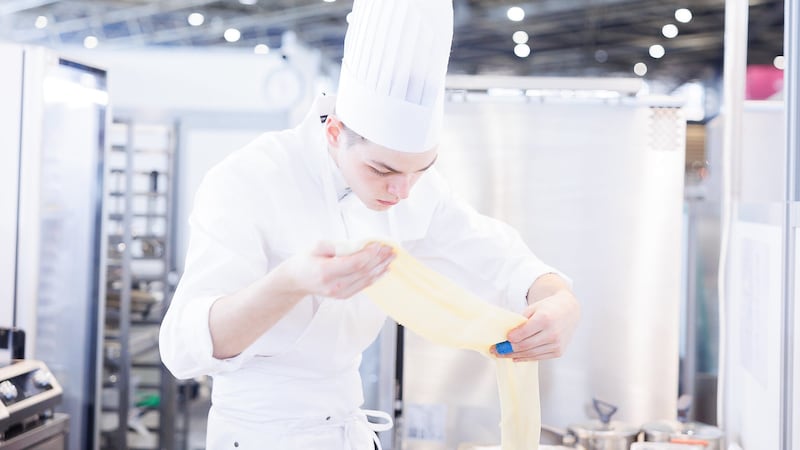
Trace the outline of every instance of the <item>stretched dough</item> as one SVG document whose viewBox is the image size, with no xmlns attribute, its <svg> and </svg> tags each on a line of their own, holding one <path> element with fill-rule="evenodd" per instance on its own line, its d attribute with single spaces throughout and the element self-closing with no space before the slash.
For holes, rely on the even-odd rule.
<svg viewBox="0 0 800 450">
<path fill-rule="evenodd" d="M 428 268 L 398 246 L 392 245 L 396 255 L 388 273 L 364 291 L 382 310 L 401 324 L 427 339 L 436 343 L 458 348 L 471 349 L 492 357 L 490 350 L 494 344 L 505 341 L 508 331 L 526 321 L 525 317 L 483 301 L 461 288 L 444 276 Z M 538 450 L 541 425 L 538 374 L 538 362 L 514 362 L 509 359 L 495 358 L 501 408 L 501 436 L 502 450 Z"/>
</svg>

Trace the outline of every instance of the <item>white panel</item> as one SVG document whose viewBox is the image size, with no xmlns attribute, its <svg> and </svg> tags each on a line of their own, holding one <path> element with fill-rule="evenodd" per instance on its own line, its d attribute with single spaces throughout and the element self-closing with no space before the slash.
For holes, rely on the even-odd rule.
<svg viewBox="0 0 800 450">
<path fill-rule="evenodd" d="M 793 331 L 793 345 L 794 349 L 793 360 L 793 371 L 792 390 L 793 394 L 792 411 L 792 436 L 793 444 L 791 448 L 800 448 L 800 304 L 797 303 L 800 298 L 800 244 L 800 228 L 795 228 L 795 249 L 794 262 L 795 260 L 794 286 L 795 290 L 793 294 L 794 306 Z"/>
<path fill-rule="evenodd" d="M 738 168 L 738 200 L 746 203 L 769 202 L 781 201 L 785 197 L 786 171 L 786 153 L 784 111 L 783 102 L 747 102 L 744 106 L 744 117 L 741 148 L 742 154 L 736 164 Z"/>
<path fill-rule="evenodd" d="M 3 68 L 0 72 L 0 140 L 0 217 L 4 217 L 0 222 L 0 327 L 9 327 L 13 324 L 15 272 L 16 260 L 16 234 L 18 208 L 19 154 L 19 142 L 21 121 L 22 69 L 23 53 L 20 47 L 5 45 L 0 45 L 0 61 L 3 61 Z"/>
<path fill-rule="evenodd" d="M 541 363 L 542 418 L 547 425 L 562 426 L 587 420 L 586 407 L 594 396 L 620 406 L 616 419 L 638 424 L 675 415 L 678 380 L 679 301 L 681 294 L 682 207 L 685 123 L 676 110 L 621 105 L 576 103 L 504 103 L 496 102 L 449 104 L 438 166 L 457 191 L 482 212 L 500 218 L 518 229 L 536 254 L 573 277 L 574 288 L 583 306 L 583 320 L 565 357 Z M 408 379 L 405 401 L 450 404 L 448 420 L 460 424 L 450 432 L 473 433 L 472 424 L 497 425 L 497 407 L 491 368 L 484 360 L 469 361 L 451 352 L 449 357 L 418 344 L 405 364 L 426 367 L 426 378 Z M 430 367 L 449 366 L 449 379 L 444 373 L 427 376 Z M 480 412 L 472 408 L 473 399 L 481 398 Z M 458 443 L 457 437 L 446 436 L 448 447 Z"/>
<path fill-rule="evenodd" d="M 780 422 L 781 344 L 782 232 L 779 226 L 740 222 L 733 222 L 730 261 L 728 266 L 727 333 L 727 372 L 725 407 L 727 421 L 725 425 L 727 433 L 746 450 L 779 448 Z"/>
</svg>

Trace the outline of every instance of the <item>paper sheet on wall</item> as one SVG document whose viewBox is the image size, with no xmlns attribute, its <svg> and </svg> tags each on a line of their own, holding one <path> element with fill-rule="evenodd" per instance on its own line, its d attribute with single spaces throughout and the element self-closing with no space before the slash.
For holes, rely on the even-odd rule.
<svg viewBox="0 0 800 450">
<path fill-rule="evenodd" d="M 388 273 L 364 291 L 378 306 L 399 323 L 425 338 L 436 343 L 458 348 L 471 349 L 491 357 L 490 349 L 494 344 L 505 341 L 508 331 L 527 321 L 524 317 L 481 300 L 458 286 L 447 278 L 426 267 L 402 249 L 394 246 L 396 256 Z M 538 362 L 514 362 L 509 359 L 495 358 L 501 408 L 501 441 L 503 450 L 533 450 L 538 449 L 541 422 L 540 418 Z"/>
</svg>

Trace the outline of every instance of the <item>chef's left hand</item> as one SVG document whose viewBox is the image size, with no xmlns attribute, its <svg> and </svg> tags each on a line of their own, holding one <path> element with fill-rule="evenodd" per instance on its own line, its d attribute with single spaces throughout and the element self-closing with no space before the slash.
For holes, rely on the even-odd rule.
<svg viewBox="0 0 800 450">
<path fill-rule="evenodd" d="M 580 307 L 576 298 L 569 288 L 565 287 L 553 292 L 541 299 L 533 301 L 522 314 L 528 318 L 527 322 L 512 330 L 508 333 L 507 337 L 512 346 L 513 353 L 497 356 L 512 358 L 516 361 L 528 361 L 552 359 L 562 356 L 574 332 L 580 317 Z M 494 347 L 492 351 L 496 354 Z"/>
</svg>

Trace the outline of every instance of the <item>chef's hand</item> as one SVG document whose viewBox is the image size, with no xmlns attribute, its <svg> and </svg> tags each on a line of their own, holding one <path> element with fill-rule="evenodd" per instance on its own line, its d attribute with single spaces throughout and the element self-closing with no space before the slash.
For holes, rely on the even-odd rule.
<svg viewBox="0 0 800 450">
<path fill-rule="evenodd" d="M 497 356 L 512 358 L 516 361 L 524 361 L 543 360 L 557 358 L 563 355 L 578 323 L 580 316 L 580 307 L 576 298 L 565 281 L 556 274 L 541 276 L 531 288 L 528 295 L 529 305 L 522 314 L 528 318 L 527 322 L 510 331 L 507 336 L 508 340 L 511 344 L 513 352 L 509 354 Z"/>
<path fill-rule="evenodd" d="M 316 295 L 344 299 L 349 298 L 373 283 L 385 273 L 394 258 L 393 249 L 389 246 L 378 243 L 370 243 L 360 250 L 345 256 L 336 256 L 335 246 L 329 242 L 320 242 L 313 251 L 307 254 L 299 254 L 287 260 L 284 264 L 283 270 L 287 271 L 293 281 L 295 288 L 303 295 Z"/>
</svg>

